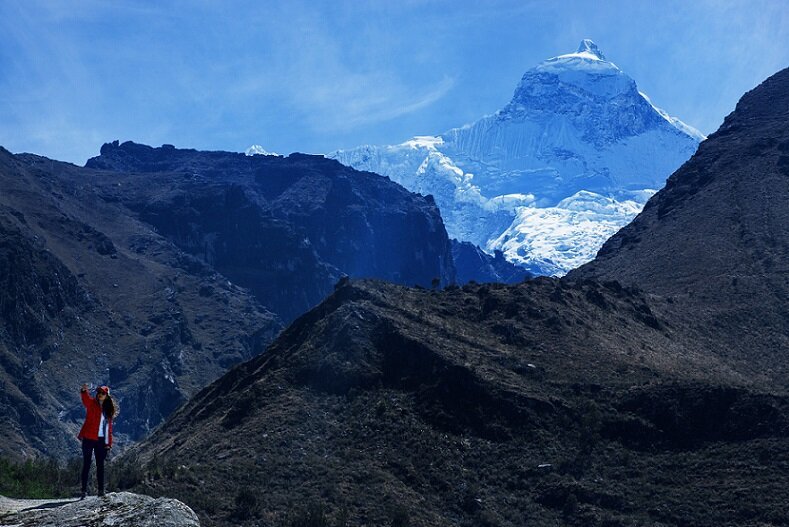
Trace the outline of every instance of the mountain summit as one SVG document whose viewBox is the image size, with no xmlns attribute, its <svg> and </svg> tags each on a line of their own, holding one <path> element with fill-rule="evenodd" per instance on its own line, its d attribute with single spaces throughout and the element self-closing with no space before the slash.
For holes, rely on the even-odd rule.
<svg viewBox="0 0 789 527">
<path fill-rule="evenodd" d="M 604 54 L 600 51 L 598 47 L 592 40 L 588 39 L 583 39 L 576 53 L 577 54 L 587 53 L 593 55 L 598 59 L 605 60 Z"/>
<path fill-rule="evenodd" d="M 387 175 L 410 190 L 435 196 L 450 237 L 478 244 L 488 251 L 501 250 L 507 259 L 543 274 L 562 274 L 590 260 L 605 240 L 635 216 L 649 197 L 665 183 L 666 177 L 692 155 L 704 135 L 652 104 L 633 79 L 608 60 L 593 40 L 583 40 L 576 52 L 548 59 L 525 72 L 509 103 L 494 114 L 435 136 L 419 136 L 396 146 L 361 146 L 328 154 L 346 165 Z"/>
</svg>

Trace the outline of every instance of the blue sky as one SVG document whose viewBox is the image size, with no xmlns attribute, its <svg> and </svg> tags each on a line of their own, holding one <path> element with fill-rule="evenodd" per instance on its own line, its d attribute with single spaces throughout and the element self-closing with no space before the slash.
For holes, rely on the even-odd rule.
<svg viewBox="0 0 789 527">
<path fill-rule="evenodd" d="M 523 72 L 546 58 L 575 50 L 582 37 L 594 39 L 606 56 L 634 79 L 655 104 L 708 134 L 715 130 L 743 93 L 789 63 L 789 2 L 784 0 L 716 1 L 459 1 L 215 1 L 72 1 L 0 0 L 0 144 L 13 152 L 27 151 L 81 164 L 97 153 L 102 143 L 116 139 L 191 148 L 241 151 L 254 142 L 279 153 L 298 151 L 321 153 L 365 143 L 398 143 L 414 135 L 436 134 L 498 110 L 509 100 Z"/>
</svg>

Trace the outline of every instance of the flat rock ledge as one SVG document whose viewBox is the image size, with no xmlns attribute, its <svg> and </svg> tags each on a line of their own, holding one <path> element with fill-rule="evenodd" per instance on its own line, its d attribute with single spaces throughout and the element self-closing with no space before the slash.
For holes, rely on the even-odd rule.
<svg viewBox="0 0 789 527">
<path fill-rule="evenodd" d="M 84 500 L 70 499 L 29 500 L 0 497 L 0 527 L 168 527 L 200 527 L 198 516 L 187 506 L 178 500 L 166 498 L 157 498 L 126 492 L 110 493 L 103 497 L 90 496 Z"/>
</svg>

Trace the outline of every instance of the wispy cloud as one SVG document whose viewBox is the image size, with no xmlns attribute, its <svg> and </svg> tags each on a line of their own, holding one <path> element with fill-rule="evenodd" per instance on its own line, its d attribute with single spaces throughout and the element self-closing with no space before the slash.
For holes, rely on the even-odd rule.
<svg viewBox="0 0 789 527">
<path fill-rule="evenodd" d="M 455 78 L 445 77 L 435 85 L 415 94 L 402 93 L 402 90 L 395 90 L 390 93 L 379 93 L 375 96 L 363 93 L 324 108 L 327 116 L 334 116 L 332 120 L 337 128 L 348 129 L 358 126 L 383 122 L 424 109 L 436 102 L 449 93 L 455 84 Z"/>
<path fill-rule="evenodd" d="M 582 37 L 597 39 L 608 56 L 634 78 L 660 107 L 709 133 L 744 91 L 789 61 L 789 48 L 778 44 L 789 39 L 789 10 L 778 0 L 667 0 L 659 6 L 615 0 L 590 10 L 586 1 L 491 0 L 483 3 L 452 0 L 407 0 L 389 3 L 366 0 L 211 1 L 99 0 L 0 0 L 0 144 L 16 151 L 27 150 L 79 162 L 96 152 L 101 142 L 118 138 L 208 148 L 242 148 L 255 141 L 274 151 L 324 151 L 371 142 L 398 142 L 415 134 L 439 132 L 489 113 L 504 105 L 523 71 L 546 57 L 570 51 Z"/>
</svg>

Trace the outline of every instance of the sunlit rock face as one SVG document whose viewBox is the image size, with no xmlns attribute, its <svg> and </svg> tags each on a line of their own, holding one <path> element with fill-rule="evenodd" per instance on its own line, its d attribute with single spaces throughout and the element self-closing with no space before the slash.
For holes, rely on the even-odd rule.
<svg viewBox="0 0 789 527">
<path fill-rule="evenodd" d="M 80 501 L 63 499 L 41 500 L 11 499 L 0 496 L 0 524 L 18 527 L 79 527 L 96 525 L 122 527 L 200 527 L 197 515 L 185 504 L 175 499 L 157 498 L 126 492 L 108 494 L 103 498 L 91 497 Z"/>
</svg>

